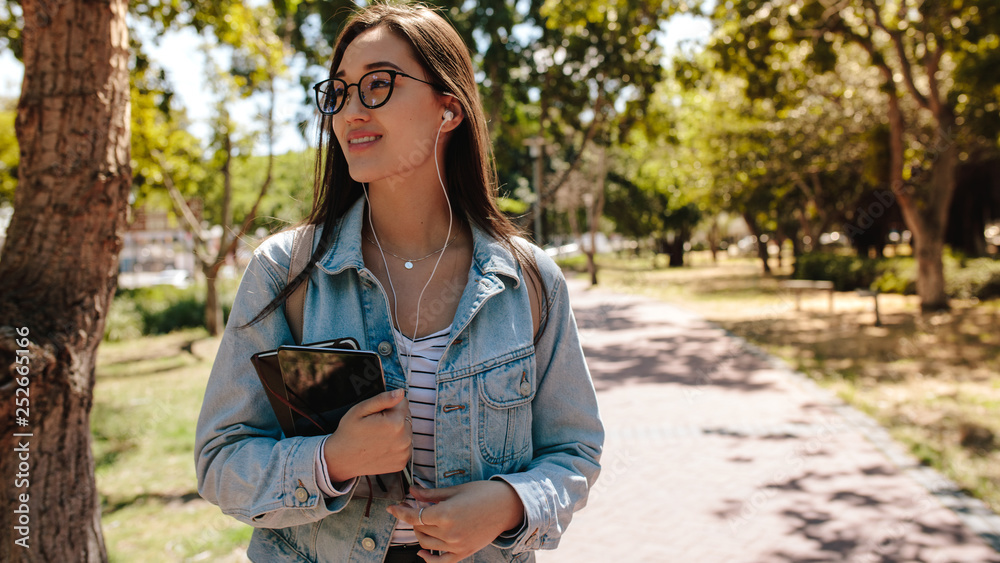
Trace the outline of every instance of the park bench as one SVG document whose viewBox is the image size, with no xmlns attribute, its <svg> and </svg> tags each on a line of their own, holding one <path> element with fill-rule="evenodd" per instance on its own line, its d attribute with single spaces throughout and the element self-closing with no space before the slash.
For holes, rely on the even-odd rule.
<svg viewBox="0 0 1000 563">
<path fill-rule="evenodd" d="M 879 291 L 868 290 L 864 289 L 859 289 L 855 291 L 859 296 L 864 297 L 872 297 L 874 300 L 875 326 L 882 326 L 879 309 L 878 303 L 878 299 Z"/>
<path fill-rule="evenodd" d="M 801 294 L 806 291 L 827 291 L 829 294 L 829 310 L 832 314 L 833 309 L 834 284 L 830 281 L 812 280 L 787 280 L 779 283 L 779 287 L 785 290 L 792 291 L 795 295 L 795 311 L 801 311 Z"/>
</svg>

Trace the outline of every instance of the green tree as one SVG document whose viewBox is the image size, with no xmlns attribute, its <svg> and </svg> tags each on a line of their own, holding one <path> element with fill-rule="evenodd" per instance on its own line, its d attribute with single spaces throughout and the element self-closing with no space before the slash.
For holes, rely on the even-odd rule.
<svg viewBox="0 0 1000 563">
<path fill-rule="evenodd" d="M 179 109 L 174 101 L 173 88 L 164 71 L 151 62 L 140 44 L 134 42 L 132 46 L 131 97 L 133 180 L 133 204 L 136 208 L 147 206 L 170 209 L 170 200 L 164 189 L 164 168 L 171 170 L 171 180 L 178 185 L 203 185 L 212 172 L 205 166 L 205 152 L 201 140 L 189 132 L 191 124 L 183 107 Z"/>
<path fill-rule="evenodd" d="M 870 174 L 872 156 L 877 147 L 878 115 L 878 73 L 861 63 L 866 55 L 857 48 L 849 49 L 825 71 L 807 62 L 813 54 L 810 45 L 783 44 L 766 60 L 767 68 L 758 68 L 739 55 L 734 36 L 741 29 L 738 20 L 721 23 L 706 51 L 695 58 L 676 61 L 677 77 L 690 101 L 701 100 L 702 111 L 697 103 L 685 103 L 681 108 L 696 115 L 680 123 L 698 134 L 692 140 L 715 175 L 716 191 L 709 205 L 745 215 L 751 233 L 773 237 L 778 243 L 790 239 L 796 254 L 817 241 L 821 233 L 851 221 L 855 202 L 865 198 L 878 184 L 878 175 Z"/>
<path fill-rule="evenodd" d="M 542 36 L 533 48 L 531 65 L 539 91 L 540 116 L 545 136 L 558 146 L 569 166 L 547 185 L 543 197 L 549 199 L 576 168 L 588 143 L 606 146 L 617 143 L 633 124 L 643 119 L 649 96 L 662 76 L 662 51 L 657 42 L 661 22 L 667 15 L 660 2 L 596 2 L 589 0 L 562 2 L 547 0 L 539 10 L 545 22 Z"/>
<path fill-rule="evenodd" d="M 1000 31 L 1000 6 L 989 0 L 964 0 L 950 3 L 898 1 L 891 4 L 874 0 L 850 0 L 836 4 L 821 1 L 797 2 L 781 0 L 761 5 L 749 0 L 728 2 L 718 6 L 713 16 L 723 30 L 722 39 L 730 56 L 728 67 L 754 78 L 747 86 L 751 97 L 767 97 L 776 93 L 780 74 L 773 71 L 772 61 L 793 44 L 809 50 L 804 61 L 818 72 L 831 71 L 842 57 L 850 55 L 849 45 L 858 45 L 867 55 L 865 66 L 879 72 L 880 80 L 870 88 L 883 96 L 888 135 L 887 175 L 893 197 L 914 237 L 918 268 L 918 291 L 923 309 L 930 310 L 948 307 L 941 258 L 948 210 L 955 188 L 955 169 L 963 154 L 968 156 L 967 122 L 977 119 L 995 123 L 997 108 L 986 103 L 972 103 L 957 80 L 976 74 L 975 91 L 985 93 L 1000 84 L 1000 74 L 978 72 L 997 63 L 997 35 Z"/>
<path fill-rule="evenodd" d="M 595 256 L 597 249 L 597 238 L 606 198 L 606 186 L 608 167 L 608 148 L 590 144 L 582 158 L 583 165 L 575 170 L 570 171 L 563 187 L 558 194 L 556 206 L 566 214 L 572 232 L 575 238 L 581 245 L 587 260 L 588 272 L 593 286 L 598 284 Z M 586 239 L 580 223 L 581 214 L 586 228 Z M 569 163 L 563 163 L 565 167 L 569 169 Z"/>
<path fill-rule="evenodd" d="M 286 71 L 285 62 L 290 54 L 283 40 L 266 26 L 275 19 L 271 7 L 250 8 L 235 4 L 231 9 L 224 28 L 216 30 L 226 44 L 239 46 L 232 51 L 232 71 L 226 72 L 216 69 L 208 56 L 212 87 L 220 97 L 212 125 L 213 135 L 210 143 L 214 150 L 206 165 L 215 172 L 207 177 L 205 182 L 189 182 L 178 184 L 164 151 L 170 149 L 165 147 L 152 150 L 151 154 L 159 166 L 164 186 L 169 194 L 175 210 L 195 242 L 194 255 L 206 280 L 205 325 L 211 335 L 219 334 L 224 327 L 222 305 L 218 298 L 216 282 L 221 269 L 229 257 L 234 256 L 240 242 L 252 227 L 273 179 L 274 159 L 273 143 L 275 122 L 274 115 L 275 102 L 274 81 Z M 267 165 L 262 179 L 253 190 L 237 190 L 233 182 L 233 166 L 235 161 L 245 161 L 255 140 L 253 136 L 244 136 L 242 149 L 236 146 L 237 122 L 230 116 L 229 108 L 237 96 L 247 96 L 262 90 L 269 96 L 263 120 L 268 147 Z M 202 203 L 206 219 L 222 227 L 220 238 L 216 244 L 188 203 L 193 197 Z M 235 209 L 237 201 L 245 195 L 251 198 L 237 222 Z"/>
<path fill-rule="evenodd" d="M 728 211 L 743 218 L 751 234 L 763 241 L 777 230 L 777 217 L 783 210 L 788 184 L 782 185 L 780 171 L 783 166 L 773 155 L 774 151 L 768 117 L 774 108 L 746 98 L 746 80 L 717 68 L 717 62 L 711 53 L 704 53 L 691 60 L 674 61 L 676 84 L 672 85 L 672 98 L 677 100 L 677 153 L 670 158 L 671 168 L 677 171 L 673 177 L 697 179 L 703 187 L 693 199 L 707 215 L 714 216 L 723 211 Z M 757 244 L 765 274 L 770 272 L 766 244 Z M 676 207 L 681 208 L 686 201 L 678 200 Z M 678 183 L 669 183 L 677 190 Z"/>
<path fill-rule="evenodd" d="M 705 210 L 709 208 L 707 195 L 712 181 L 707 169 L 702 167 L 703 155 L 699 154 L 700 122 L 702 118 L 701 95 L 683 91 L 678 82 L 668 78 L 658 87 L 645 111 L 646 118 L 632 127 L 621 146 L 616 168 L 629 171 L 628 175 L 614 173 L 608 191 L 607 215 L 615 222 L 618 232 L 635 238 L 653 238 L 653 252 L 669 254 L 669 266 L 682 266 L 684 250 Z"/>
</svg>

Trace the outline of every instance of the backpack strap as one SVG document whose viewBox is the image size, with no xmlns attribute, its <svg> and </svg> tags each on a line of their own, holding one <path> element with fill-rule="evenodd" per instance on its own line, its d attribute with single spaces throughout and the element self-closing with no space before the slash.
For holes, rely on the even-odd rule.
<svg viewBox="0 0 1000 563">
<path fill-rule="evenodd" d="M 527 284 L 530 306 L 530 313 L 532 318 L 534 338 L 537 340 L 547 312 L 545 290 L 544 284 L 540 278 L 534 275 L 531 269 L 527 268 L 522 265 L 521 270 L 523 277 L 523 283 Z M 513 243 L 518 245 L 525 256 L 534 260 L 537 268 L 537 261 L 534 257 L 534 250 L 531 244 L 521 238 L 515 238 Z"/>
<path fill-rule="evenodd" d="M 315 229 L 315 225 L 309 224 L 294 230 L 290 264 L 287 279 L 288 285 L 307 267 L 312 254 Z M 309 281 L 307 277 L 286 299 L 285 308 L 285 317 L 294 339 L 297 344 L 302 342 L 304 318 L 304 306 Z"/>
</svg>

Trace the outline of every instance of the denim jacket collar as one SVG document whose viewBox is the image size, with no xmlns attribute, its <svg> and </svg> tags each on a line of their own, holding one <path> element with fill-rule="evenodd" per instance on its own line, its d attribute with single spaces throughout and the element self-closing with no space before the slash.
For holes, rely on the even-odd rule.
<svg viewBox="0 0 1000 563">
<path fill-rule="evenodd" d="M 361 250 L 361 234 L 365 213 L 365 199 L 360 197 L 337 224 L 333 242 L 330 248 L 317 264 L 320 269 L 333 275 L 348 268 L 363 269 L 364 265 Z M 473 267 L 482 274 L 500 274 L 512 279 L 514 288 L 518 287 L 520 281 L 517 260 L 507 248 L 471 221 L 473 241 Z"/>
</svg>

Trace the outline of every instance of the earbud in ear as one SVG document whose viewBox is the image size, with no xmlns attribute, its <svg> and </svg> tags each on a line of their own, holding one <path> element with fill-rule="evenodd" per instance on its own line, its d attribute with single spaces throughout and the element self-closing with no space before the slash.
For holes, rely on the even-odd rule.
<svg viewBox="0 0 1000 563">
<path fill-rule="evenodd" d="M 452 111 L 448 110 L 446 110 L 443 115 L 444 122 L 445 121 L 449 121 L 453 119 L 454 115 Z"/>
</svg>

